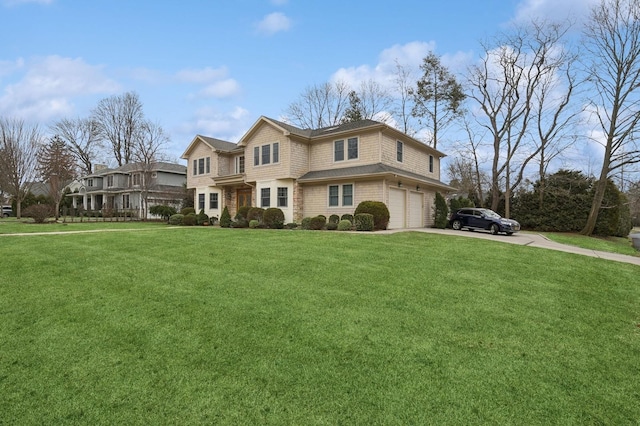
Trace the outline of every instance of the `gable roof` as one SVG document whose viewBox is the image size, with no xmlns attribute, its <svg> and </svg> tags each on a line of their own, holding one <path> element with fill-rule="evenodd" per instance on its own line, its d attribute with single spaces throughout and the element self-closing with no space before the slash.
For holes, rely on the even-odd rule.
<svg viewBox="0 0 640 426">
<path fill-rule="evenodd" d="M 187 159 L 192 150 L 200 143 L 204 143 L 212 149 L 217 151 L 226 152 L 230 152 L 237 148 L 238 148 L 238 144 L 214 138 L 201 135 L 196 135 L 192 141 L 184 152 L 180 158 Z"/>
<path fill-rule="evenodd" d="M 129 173 L 143 170 L 139 163 L 129 163 L 116 168 L 105 168 L 84 177 L 98 177 L 116 173 L 127 174 Z M 161 171 L 171 173 L 186 174 L 186 166 L 179 164 L 160 161 L 152 164 L 151 171 Z"/>
</svg>

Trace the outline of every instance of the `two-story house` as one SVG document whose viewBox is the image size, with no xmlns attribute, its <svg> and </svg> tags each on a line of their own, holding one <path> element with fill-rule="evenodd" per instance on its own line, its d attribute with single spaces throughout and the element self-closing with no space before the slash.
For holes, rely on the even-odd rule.
<svg viewBox="0 0 640 426">
<path fill-rule="evenodd" d="M 186 166 L 165 162 L 157 162 L 152 164 L 130 163 L 114 169 L 97 166 L 94 173 L 80 178 L 69 186 L 72 192 L 68 196 L 73 198 L 73 207 L 91 211 L 101 211 L 105 210 L 126 211 L 133 213 L 139 217 L 149 217 L 148 209 L 155 204 L 172 205 L 179 209 L 185 194 L 184 186 L 186 182 Z"/>
<path fill-rule="evenodd" d="M 388 206 L 390 213 L 389 228 L 423 227 L 433 225 L 433 206 L 436 191 L 447 192 L 455 189 L 440 181 L 440 161 L 444 154 L 386 124 L 370 120 L 365 120 L 319 129 L 302 129 L 264 116 L 259 118 L 237 144 L 199 135 L 195 137 L 181 157 L 188 161 L 187 188 L 195 190 L 195 206 L 197 211 L 203 209 L 208 215 L 219 217 L 225 205 L 233 217 L 239 206 L 278 207 L 284 212 L 286 222 L 301 222 L 302 218 L 323 215 L 353 213 L 359 202 L 367 200 L 382 201 Z"/>
</svg>

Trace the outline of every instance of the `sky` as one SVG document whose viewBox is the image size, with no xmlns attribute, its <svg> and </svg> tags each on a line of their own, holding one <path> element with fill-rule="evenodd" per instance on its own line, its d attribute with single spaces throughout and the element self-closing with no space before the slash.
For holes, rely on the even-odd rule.
<svg viewBox="0 0 640 426">
<path fill-rule="evenodd" d="M 580 20 L 585 17 L 593 0 L 397 0 L 392 2 L 376 0 L 236 0 L 232 1 L 212 0 L 0 0 L 0 116 L 21 119 L 40 126 L 46 133 L 50 125 L 62 118 L 87 117 L 102 98 L 136 91 L 144 108 L 145 116 L 163 127 L 170 137 L 167 153 L 176 162 L 197 134 L 237 142 L 261 115 L 283 119 L 287 107 L 309 86 L 339 79 L 355 85 L 369 78 L 384 82 L 394 72 L 396 62 L 416 68 L 429 51 L 434 51 L 453 72 L 460 72 L 483 52 L 479 42 L 489 39 L 512 23 L 535 18 Z"/>
</svg>

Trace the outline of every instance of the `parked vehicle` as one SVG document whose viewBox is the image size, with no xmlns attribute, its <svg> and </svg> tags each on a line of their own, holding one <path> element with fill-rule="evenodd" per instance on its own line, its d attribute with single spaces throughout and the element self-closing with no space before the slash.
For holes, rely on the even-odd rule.
<svg viewBox="0 0 640 426">
<path fill-rule="evenodd" d="M 461 230 L 465 228 L 472 230 L 478 229 L 487 230 L 495 235 L 501 232 L 510 235 L 520 230 L 520 225 L 516 220 L 502 218 L 499 214 L 489 209 L 479 208 L 463 208 L 453 214 L 449 222 L 450 226 L 455 230 Z"/>
<path fill-rule="evenodd" d="M 10 205 L 3 205 L 2 208 L 2 217 L 8 217 L 13 215 L 12 208 Z"/>
</svg>

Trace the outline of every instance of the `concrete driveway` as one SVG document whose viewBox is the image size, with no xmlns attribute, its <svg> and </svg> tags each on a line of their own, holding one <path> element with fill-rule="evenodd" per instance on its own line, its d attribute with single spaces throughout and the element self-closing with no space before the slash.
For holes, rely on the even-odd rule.
<svg viewBox="0 0 640 426">
<path fill-rule="evenodd" d="M 479 231 L 455 231 L 451 229 L 419 228 L 414 229 L 392 230 L 380 231 L 384 233 L 405 232 L 409 231 L 439 234 L 483 239 L 513 244 L 549 249 L 599 258 L 621 262 L 633 264 L 640 266 L 640 257 L 626 255 L 592 250 L 562 244 L 554 242 L 539 234 L 531 233 L 524 233 L 520 232 L 509 236 L 503 234 L 493 235 L 487 232 Z"/>
</svg>

